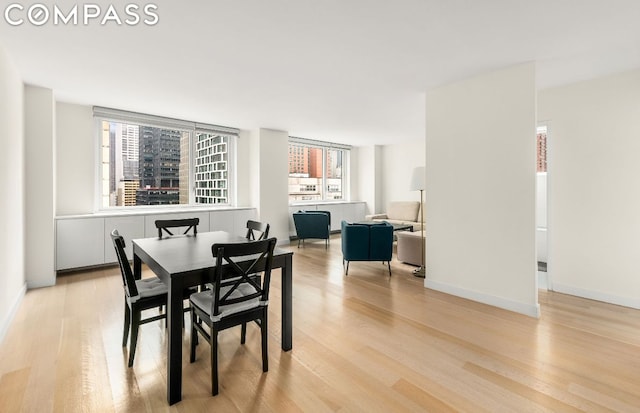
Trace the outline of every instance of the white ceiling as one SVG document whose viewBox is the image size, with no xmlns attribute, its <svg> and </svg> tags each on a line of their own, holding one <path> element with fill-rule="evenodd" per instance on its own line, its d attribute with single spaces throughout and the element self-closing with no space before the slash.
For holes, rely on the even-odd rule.
<svg viewBox="0 0 640 413">
<path fill-rule="evenodd" d="M 154 26 L 101 25 L 96 20 L 88 26 L 24 25 L 13 27 L 0 20 L 0 39 L 27 83 L 52 88 L 59 101 L 105 106 L 247 129 L 264 128 L 287 130 L 290 135 L 357 145 L 382 144 L 424 139 L 424 93 L 432 87 L 488 70 L 529 61 L 536 61 L 538 89 L 640 67 L 640 1 L 636 0 L 270 0 L 198 1 L 150 0 L 158 6 L 159 23 Z M 122 12 L 126 3 L 148 4 L 142 1 L 111 1 Z M 55 1 L 63 10 L 84 2 Z M 7 5 L 16 1 L 2 1 L 3 14 Z M 26 7 L 37 2 L 24 2 Z"/>
</svg>

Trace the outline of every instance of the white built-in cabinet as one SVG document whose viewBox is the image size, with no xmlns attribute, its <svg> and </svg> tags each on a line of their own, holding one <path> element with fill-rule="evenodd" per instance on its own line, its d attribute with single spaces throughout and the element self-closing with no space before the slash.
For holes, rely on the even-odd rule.
<svg viewBox="0 0 640 413">
<path fill-rule="evenodd" d="M 290 205 L 289 208 L 289 233 L 290 237 L 294 237 L 296 235 L 295 226 L 293 220 L 293 213 L 302 210 L 316 210 L 329 211 L 331 214 L 331 231 L 339 231 L 341 227 L 341 221 L 344 220 L 348 222 L 356 222 L 363 221 L 365 217 L 365 210 L 366 206 L 365 202 L 341 202 L 339 203 L 326 203 Z"/>
<path fill-rule="evenodd" d="M 80 219 L 56 220 L 56 270 L 63 269 L 81 267 L 103 263 L 105 258 L 104 253 L 105 240 L 104 231 L 104 218 L 98 218 L 94 219 L 86 218 Z"/>
<path fill-rule="evenodd" d="M 236 208 L 221 210 L 201 210 L 189 212 L 144 213 L 138 212 L 109 214 L 105 213 L 85 215 L 63 216 L 56 218 L 56 270 L 65 270 L 114 263 L 118 261 L 110 238 L 110 232 L 116 228 L 125 240 L 127 256 L 133 258 L 131 243 L 131 239 L 157 236 L 157 230 L 155 224 L 155 219 L 174 219 L 198 217 L 200 221 L 198 228 L 199 232 L 221 230 L 244 236 L 246 232 L 246 220 L 257 218 L 257 211 L 253 208 Z"/>
</svg>

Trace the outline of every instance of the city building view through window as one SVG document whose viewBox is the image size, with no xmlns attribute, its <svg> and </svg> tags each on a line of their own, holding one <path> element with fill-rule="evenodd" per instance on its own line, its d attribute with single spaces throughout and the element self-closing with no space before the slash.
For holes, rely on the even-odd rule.
<svg viewBox="0 0 640 413">
<path fill-rule="evenodd" d="M 537 127 L 536 136 L 536 150 L 537 154 L 536 171 L 539 172 L 547 172 L 547 126 Z"/>
<path fill-rule="evenodd" d="M 347 200 L 345 180 L 348 150 L 328 146 L 312 145 L 294 142 L 289 142 L 289 172 L 288 183 L 290 203 L 305 201 L 334 200 Z"/>
<path fill-rule="evenodd" d="M 219 134 L 175 128 L 158 127 L 107 120 L 101 120 L 102 168 L 102 207 L 153 205 L 204 204 L 229 204 L 229 136 Z"/>
</svg>

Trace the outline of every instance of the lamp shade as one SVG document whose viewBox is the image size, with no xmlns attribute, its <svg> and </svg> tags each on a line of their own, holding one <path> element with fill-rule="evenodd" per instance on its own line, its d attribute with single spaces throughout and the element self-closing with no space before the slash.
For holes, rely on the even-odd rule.
<svg viewBox="0 0 640 413">
<path fill-rule="evenodd" d="M 413 171 L 409 190 L 413 191 L 424 190 L 425 188 L 425 167 L 416 167 Z"/>
</svg>

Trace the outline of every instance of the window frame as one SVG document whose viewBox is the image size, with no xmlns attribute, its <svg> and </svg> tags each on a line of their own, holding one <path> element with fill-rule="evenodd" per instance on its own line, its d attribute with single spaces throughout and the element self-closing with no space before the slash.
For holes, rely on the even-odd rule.
<svg viewBox="0 0 640 413">
<path fill-rule="evenodd" d="M 240 130 L 235 128 L 183 120 L 116 109 L 93 106 L 94 140 L 96 145 L 95 174 L 95 210 L 99 212 L 156 210 L 171 209 L 183 209 L 227 207 L 235 207 L 237 200 L 237 178 L 236 174 L 237 166 L 237 142 Z M 102 125 L 103 121 L 166 129 L 178 130 L 189 134 L 188 187 L 189 198 L 188 203 L 159 205 L 107 206 L 103 205 L 103 191 L 105 183 L 103 161 L 103 132 Z M 195 172 L 195 159 L 196 137 L 198 133 L 207 133 L 227 137 L 227 203 L 196 203 Z"/>
<path fill-rule="evenodd" d="M 295 205 L 313 204 L 322 203 L 334 203 L 349 202 L 351 198 L 350 187 L 350 167 L 351 151 L 352 147 L 348 145 L 289 136 L 288 143 L 288 154 L 289 152 L 289 147 L 293 145 L 303 146 L 322 149 L 322 178 L 321 199 L 309 200 L 292 200 L 288 190 L 288 205 Z M 342 167 L 342 199 L 335 199 L 327 198 L 328 191 L 327 164 L 327 152 L 330 150 L 339 150 L 343 152 Z M 288 172 L 288 179 L 290 178 Z"/>
</svg>

